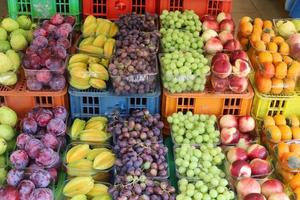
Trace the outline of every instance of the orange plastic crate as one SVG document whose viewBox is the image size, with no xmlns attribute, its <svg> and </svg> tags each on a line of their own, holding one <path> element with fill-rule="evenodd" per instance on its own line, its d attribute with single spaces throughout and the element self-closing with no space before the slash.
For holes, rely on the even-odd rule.
<svg viewBox="0 0 300 200">
<path fill-rule="evenodd" d="M 114 20 L 118 19 L 120 15 L 131 13 L 141 14 L 150 13 L 154 14 L 156 11 L 156 0 L 84 0 L 83 3 L 83 13 L 84 17 L 91 15 L 98 17 L 108 18 L 109 19 Z"/>
<path fill-rule="evenodd" d="M 232 0 L 160 0 L 159 11 L 160 14 L 163 10 L 175 11 L 176 10 L 182 11 L 185 10 L 193 10 L 195 11 L 197 15 L 201 16 L 205 14 L 216 15 L 221 12 L 225 12 L 230 13 L 232 8 Z"/>
<path fill-rule="evenodd" d="M 26 88 L 26 83 L 25 79 L 21 79 L 16 85 L 12 87 L 4 86 L 0 86 L 0 104 L 1 106 L 5 105 L 11 108 L 18 113 L 18 117 L 22 118 L 31 110 L 35 107 L 52 108 L 58 106 L 65 106 L 69 110 L 69 102 L 68 100 L 67 85 L 64 90 L 55 92 L 33 91 L 28 91 Z"/>
<path fill-rule="evenodd" d="M 254 93 L 250 83 L 248 87 L 247 93 L 242 94 L 222 93 L 215 93 L 208 89 L 203 93 L 181 93 L 173 94 L 169 92 L 165 89 L 163 89 L 162 100 L 162 107 L 161 111 L 163 120 L 166 128 L 164 132 L 167 133 L 169 130 L 169 126 L 167 122 L 167 117 L 177 112 L 184 112 L 190 111 L 196 114 L 213 114 L 217 116 L 220 116 L 228 114 L 236 115 L 237 116 L 250 115 L 253 97 Z"/>
</svg>

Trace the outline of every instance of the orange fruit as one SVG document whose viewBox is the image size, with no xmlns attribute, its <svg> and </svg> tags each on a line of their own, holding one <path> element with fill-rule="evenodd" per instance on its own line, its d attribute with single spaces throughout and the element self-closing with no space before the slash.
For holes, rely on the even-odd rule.
<svg viewBox="0 0 300 200">
<path fill-rule="evenodd" d="M 271 93 L 274 94 L 278 94 L 282 93 L 283 89 L 283 80 L 281 79 L 275 78 L 270 79 L 272 80 L 272 86 Z"/>
<path fill-rule="evenodd" d="M 241 37 L 239 40 L 240 43 L 243 49 L 244 50 L 248 50 L 249 48 L 249 39 L 246 37 Z"/>
<path fill-rule="evenodd" d="M 300 71 L 300 63 L 297 61 L 292 61 L 291 64 L 288 69 L 287 73 L 287 77 L 291 79 L 296 80 L 298 78 Z"/>
<path fill-rule="evenodd" d="M 278 51 L 278 47 L 276 43 L 274 42 L 269 42 L 267 45 L 267 50 L 271 51 L 272 52 L 277 52 Z"/>
<path fill-rule="evenodd" d="M 284 42 L 285 42 L 284 38 L 280 36 L 276 36 L 272 38 L 272 41 L 276 43 L 278 45 L 279 45 Z"/>
<path fill-rule="evenodd" d="M 285 141 L 286 140 L 291 140 L 292 138 L 292 132 L 290 127 L 286 125 L 281 125 L 279 126 L 278 126 L 281 132 L 281 140 Z"/>
<path fill-rule="evenodd" d="M 269 62 L 264 62 L 266 63 L 262 63 L 262 69 L 263 67 L 262 71 L 262 75 L 265 77 L 263 78 L 272 78 L 275 74 L 275 65 L 274 67 L 273 63 Z"/>
<path fill-rule="evenodd" d="M 253 21 L 252 18 L 251 18 L 248 16 L 243 16 L 240 21 L 239 24 L 240 25 L 247 22 L 252 22 Z"/>
<path fill-rule="evenodd" d="M 299 127 L 300 123 L 300 121 L 297 115 L 293 114 L 291 116 L 290 114 L 287 118 L 286 116 L 286 124 L 291 127 Z"/>
<path fill-rule="evenodd" d="M 290 65 L 293 61 L 293 60 L 290 56 L 284 55 L 283 56 L 283 61 L 288 65 Z"/>
<path fill-rule="evenodd" d="M 253 28 L 252 34 L 256 34 L 260 36 L 261 38 L 261 35 L 263 32 L 262 28 L 258 26 L 254 25 Z"/>
<path fill-rule="evenodd" d="M 266 29 L 264 28 L 272 29 L 273 28 L 273 24 L 272 21 L 268 20 L 264 20 L 263 23 L 263 28 Z"/>
<path fill-rule="evenodd" d="M 292 131 L 293 139 L 300 139 L 300 127 L 292 127 L 291 129 Z"/>
<path fill-rule="evenodd" d="M 282 155 L 285 153 L 286 153 L 290 152 L 289 147 L 289 145 L 288 144 L 284 142 L 280 142 L 277 146 L 275 150 L 276 153 L 278 158 L 281 159 Z"/>
<path fill-rule="evenodd" d="M 259 57 L 259 61 L 260 63 L 269 62 L 273 62 L 273 58 L 271 53 L 269 52 L 259 52 L 258 59 Z"/>
<path fill-rule="evenodd" d="M 254 42 L 254 46 L 257 51 L 265 51 L 266 50 L 266 46 L 264 42 L 261 40 Z"/>
<path fill-rule="evenodd" d="M 296 188 L 300 187 L 300 173 L 299 173 L 293 177 L 289 182 L 289 183 L 292 188 L 292 189 L 296 189 Z"/>
<path fill-rule="evenodd" d="M 267 126 L 275 125 L 275 121 L 274 121 L 273 117 L 269 116 L 266 116 L 264 119 L 264 127 L 269 127 Z"/>
<path fill-rule="evenodd" d="M 254 25 L 258 26 L 262 28 L 263 26 L 263 20 L 260 18 L 255 18 L 254 21 Z"/>
<path fill-rule="evenodd" d="M 289 50 L 290 52 L 289 46 L 286 42 L 282 42 L 279 46 L 279 53 L 281 53 L 283 55 L 289 55 Z"/>
<path fill-rule="evenodd" d="M 250 41 L 254 44 L 256 42 L 261 40 L 261 36 L 260 33 L 257 33 L 253 32 L 250 37 Z"/>
<path fill-rule="evenodd" d="M 241 36 L 246 37 L 250 36 L 253 31 L 253 25 L 249 22 L 245 22 L 240 25 L 240 30 Z"/>
<path fill-rule="evenodd" d="M 259 92 L 266 94 L 270 93 L 272 87 L 272 83 L 271 79 L 267 78 L 264 78 L 263 75 L 258 72 L 256 72 L 255 75 L 255 80 L 256 86 Z"/>
<path fill-rule="evenodd" d="M 261 40 L 265 42 L 265 43 L 269 43 L 271 40 L 271 35 L 268 33 L 262 33 L 261 38 Z"/>
<path fill-rule="evenodd" d="M 300 144 L 292 143 L 294 144 L 290 144 L 289 147 L 290 151 L 298 154 L 299 156 L 300 154 Z"/>
<path fill-rule="evenodd" d="M 274 52 L 273 54 L 272 52 L 273 63 L 275 63 L 275 64 L 279 62 L 282 62 L 283 60 L 283 59 L 280 53 L 276 52 Z"/>
<path fill-rule="evenodd" d="M 284 81 L 284 92 L 288 94 L 294 92 L 296 86 L 296 82 L 292 79 L 286 78 L 282 81 Z"/>
<path fill-rule="evenodd" d="M 267 138 L 271 141 L 275 143 L 279 143 L 281 140 L 281 133 L 280 129 L 276 126 L 268 126 L 266 129 Z"/>
<path fill-rule="evenodd" d="M 284 62 L 280 62 L 276 64 L 275 69 L 275 77 L 279 79 L 282 79 L 286 77 L 287 73 L 287 64 Z"/>
<path fill-rule="evenodd" d="M 278 114 L 273 117 L 273 118 L 275 122 L 276 126 L 285 125 L 286 125 L 286 120 L 284 115 Z"/>
</svg>

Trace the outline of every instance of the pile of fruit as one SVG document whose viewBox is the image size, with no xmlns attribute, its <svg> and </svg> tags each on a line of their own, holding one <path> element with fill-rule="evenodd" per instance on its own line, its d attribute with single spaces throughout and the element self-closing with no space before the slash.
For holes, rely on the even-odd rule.
<svg viewBox="0 0 300 200">
<path fill-rule="evenodd" d="M 78 53 L 71 56 L 68 62 L 68 71 L 70 75 L 70 79 L 69 82 L 71 86 L 77 89 L 83 90 L 92 87 L 96 89 L 106 89 L 107 86 L 106 81 L 108 81 L 109 77 L 108 70 L 107 71 L 108 64 L 108 60 L 102 58 L 102 59 L 85 54 L 79 53 Z"/>
<path fill-rule="evenodd" d="M 10 86 L 16 84 L 18 71 L 21 64 L 21 58 L 18 52 L 24 51 L 32 40 L 33 36 L 33 29 L 35 28 L 35 24 L 32 23 L 31 19 L 26 16 L 20 16 L 15 20 L 11 18 L 5 18 L 1 20 L 0 27 L 0 61 L 1 59 L 0 68 L 0 84 Z"/>
<path fill-rule="evenodd" d="M 66 64 L 66 59 L 68 55 L 67 50 L 71 45 L 70 37 L 73 30 L 73 26 L 75 23 L 75 17 L 70 16 L 64 17 L 59 14 L 55 14 L 50 20 L 44 20 L 40 26 L 40 27 L 35 30 L 33 34 L 33 39 L 30 46 L 26 50 L 22 63 L 24 68 L 26 79 L 26 85 L 29 90 L 38 91 L 45 89 L 48 89 L 56 91 L 64 89 L 66 84 L 65 72 Z"/>
<path fill-rule="evenodd" d="M 120 30 L 117 36 L 117 48 L 113 57 L 109 65 L 109 71 L 114 91 L 118 95 L 139 94 L 150 93 L 155 91 L 157 84 L 157 77 L 158 71 L 156 54 L 158 49 L 160 35 L 156 30 L 152 28 L 154 21 L 151 23 L 152 20 L 149 21 L 149 17 L 145 16 L 143 17 L 133 14 L 129 14 L 120 18 L 116 23 L 120 26 Z M 137 24 L 133 24 L 134 22 L 139 23 L 143 23 L 142 27 L 137 27 Z M 143 30 L 149 30 L 149 32 L 143 32 Z M 127 27 L 126 24 L 132 24 Z"/>
<path fill-rule="evenodd" d="M 279 35 L 285 38 L 287 38 L 292 35 L 300 32 L 300 20 L 298 19 L 277 19 L 279 20 L 274 20 L 275 26 L 276 27 L 274 27 Z"/>
<path fill-rule="evenodd" d="M 138 30 L 142 32 L 152 32 L 157 30 L 158 28 L 158 20 L 156 15 L 154 15 L 147 13 L 143 15 L 140 15 L 133 13 L 130 14 L 122 15 L 116 22 L 120 29 L 134 30 Z"/>
<path fill-rule="evenodd" d="M 211 79 L 211 84 L 213 88 L 216 92 L 223 92 L 229 90 L 235 93 L 242 93 L 246 91 L 248 87 L 248 76 L 251 71 L 251 66 L 246 52 L 242 50 L 238 50 L 228 53 L 217 53 L 212 57 L 211 64 L 211 70 L 212 74 Z"/>
<path fill-rule="evenodd" d="M 64 163 L 67 169 L 67 174 L 70 176 L 90 176 L 97 175 L 98 172 L 107 171 L 112 168 L 114 164 L 116 159 L 114 154 L 110 148 L 103 145 L 104 146 L 98 145 L 90 145 L 86 143 L 71 143 L 67 148 L 66 155 Z"/>
<path fill-rule="evenodd" d="M 98 19 L 90 14 L 85 20 L 83 24 L 82 31 L 82 37 L 83 38 L 79 39 L 77 49 L 78 47 L 79 52 L 84 53 L 92 54 L 96 56 L 97 57 L 104 57 L 108 59 L 113 55 L 116 40 L 112 38 L 118 33 L 118 28 L 116 24 L 106 19 L 98 18 Z"/>
<path fill-rule="evenodd" d="M 214 54 L 218 52 L 227 51 L 231 51 L 240 50 L 241 46 L 238 40 L 234 38 L 235 25 L 231 15 L 232 14 L 228 13 L 220 12 L 217 16 L 207 15 L 202 16 L 201 20 L 202 24 L 203 33 L 201 35 L 205 43 L 204 49 L 206 53 L 210 54 Z"/>
<path fill-rule="evenodd" d="M 108 121 L 106 117 L 99 116 L 95 116 L 86 121 L 81 119 L 77 118 L 74 120 L 69 132 L 69 135 L 73 141 L 75 140 L 83 142 L 102 143 L 106 143 L 111 138 L 111 134 L 106 130 Z"/>
<path fill-rule="evenodd" d="M 197 145 L 209 143 L 214 144 L 218 144 L 219 142 L 220 133 L 217 127 L 217 120 L 216 116 L 212 115 L 206 115 L 200 114 L 202 115 L 195 114 L 193 115 L 190 111 L 185 114 L 181 112 L 175 113 L 167 118 L 168 123 L 171 125 L 171 134 L 173 141 L 175 145 L 188 144 L 197 144 Z"/>
</svg>

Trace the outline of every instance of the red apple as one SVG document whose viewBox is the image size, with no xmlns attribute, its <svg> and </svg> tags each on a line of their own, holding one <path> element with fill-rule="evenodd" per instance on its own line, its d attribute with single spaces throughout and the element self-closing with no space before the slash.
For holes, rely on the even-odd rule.
<svg viewBox="0 0 300 200">
<path fill-rule="evenodd" d="M 286 194 L 283 192 L 278 192 L 280 193 L 275 193 L 271 194 L 268 198 L 268 200 L 290 200 L 290 199 L 287 194 Z"/>
<path fill-rule="evenodd" d="M 248 79 L 244 77 L 233 76 L 229 78 L 229 87 L 233 92 L 238 93 L 242 93 L 247 90 L 248 84 Z"/>
<path fill-rule="evenodd" d="M 236 188 L 238 195 L 242 197 L 243 198 L 249 194 L 254 193 L 261 193 L 261 189 L 260 185 L 255 179 L 248 177 L 244 178 L 242 178 L 237 184 Z"/>
<path fill-rule="evenodd" d="M 12 186 L 5 186 L 5 187 L 1 192 L 1 194 L 0 199 L 7 200 L 19 200 L 20 198 L 19 192 L 18 192 L 17 188 L 16 188 Z"/>
<path fill-rule="evenodd" d="M 234 66 L 233 64 L 233 74 L 237 75 L 235 76 L 243 77 L 247 77 L 250 72 L 251 72 L 251 68 L 249 62 L 246 60 L 242 59 L 237 59 L 235 62 Z"/>
<path fill-rule="evenodd" d="M 212 38 L 210 39 L 205 43 L 204 50 L 209 54 L 214 54 L 223 50 L 223 46 L 220 40 L 221 39 L 216 38 Z"/>
<path fill-rule="evenodd" d="M 243 59 L 249 61 L 249 60 L 248 56 L 246 52 L 242 50 L 235 50 L 237 51 L 233 51 L 230 55 L 230 60 L 233 65 L 237 59 Z"/>
<path fill-rule="evenodd" d="M 234 33 L 235 27 L 234 23 L 232 19 L 225 19 L 221 21 L 219 25 L 219 30 L 221 31 L 225 31 L 223 30 L 228 31 L 230 31 L 228 32 Z"/>
<path fill-rule="evenodd" d="M 254 159 L 250 162 L 251 169 L 252 171 L 252 175 L 262 176 L 263 175 L 268 175 L 271 171 L 271 165 L 268 161 L 258 158 Z"/>
<path fill-rule="evenodd" d="M 211 78 L 211 83 L 214 90 L 214 91 L 218 92 L 222 92 L 226 91 L 229 87 L 229 83 L 228 78 L 221 78 L 217 77 L 214 75 L 212 75 Z"/>
<path fill-rule="evenodd" d="M 211 29 L 217 32 L 219 32 L 219 25 L 217 21 L 215 20 L 205 20 L 204 22 L 203 20 L 202 27 L 204 31 L 205 31 L 209 29 Z"/>
<path fill-rule="evenodd" d="M 241 48 L 241 46 L 238 40 L 234 39 L 230 40 L 228 40 L 224 45 L 224 47 L 223 45 L 224 50 L 233 51 L 242 49 Z"/>
<path fill-rule="evenodd" d="M 237 127 L 238 125 L 236 116 L 232 115 L 224 115 L 220 118 L 219 123 L 221 129 L 226 128 L 228 128 Z"/>
<path fill-rule="evenodd" d="M 250 177 L 251 175 L 251 168 L 247 161 L 241 160 L 237 160 L 231 164 L 230 169 L 231 175 L 234 177 Z"/>
<path fill-rule="evenodd" d="M 243 116 L 238 118 L 238 125 L 239 131 L 240 131 L 244 133 L 250 132 L 254 130 L 255 128 L 255 121 L 253 117 L 249 116 Z"/>
<path fill-rule="evenodd" d="M 222 59 L 219 59 L 215 60 L 212 66 L 212 73 L 218 77 L 221 78 L 227 78 L 232 72 L 232 66 L 229 61 L 230 60 Z"/>
<path fill-rule="evenodd" d="M 217 52 L 213 57 L 211 61 L 211 64 L 214 64 L 215 61 L 221 59 L 230 61 L 229 60 L 229 56 L 226 54 L 221 52 Z"/>
<path fill-rule="evenodd" d="M 223 128 L 221 132 L 221 138 L 222 144 L 236 144 L 239 140 L 240 135 L 239 131 L 235 128 Z"/>
<path fill-rule="evenodd" d="M 207 29 L 209 30 L 204 31 L 202 35 L 200 36 L 203 38 L 204 42 L 206 42 L 210 39 L 218 36 L 218 33 L 215 31 L 211 29 Z"/>
<path fill-rule="evenodd" d="M 284 190 L 283 183 L 276 179 L 270 179 L 266 181 L 261 185 L 262 193 L 263 194 L 267 197 L 268 197 L 272 194 L 274 193 L 283 192 Z"/>
<path fill-rule="evenodd" d="M 247 151 L 249 159 L 251 160 L 257 158 L 264 159 L 264 161 L 267 157 L 267 151 L 265 147 L 259 144 L 252 144 L 248 149 Z"/>
<path fill-rule="evenodd" d="M 219 23 L 224 20 L 227 19 L 232 19 L 232 15 L 230 13 L 220 12 L 217 16 L 216 21 L 217 19 L 218 24 Z"/>
<path fill-rule="evenodd" d="M 203 15 L 201 18 L 201 22 L 212 20 L 216 20 L 216 17 L 212 15 L 206 14 L 207 15 Z"/>
<path fill-rule="evenodd" d="M 232 163 L 238 160 L 241 160 L 246 161 L 248 158 L 247 152 L 243 149 L 238 147 L 234 147 L 230 149 L 227 154 L 227 158 L 230 163 Z"/>
<path fill-rule="evenodd" d="M 265 196 L 263 194 L 255 193 L 250 193 L 252 194 L 247 194 L 249 195 L 245 196 L 243 200 L 266 200 Z"/>
<path fill-rule="evenodd" d="M 224 44 L 228 41 L 234 39 L 234 37 L 232 33 L 228 31 L 224 30 L 225 31 L 220 32 L 218 36 L 222 43 L 223 44 Z"/>
</svg>

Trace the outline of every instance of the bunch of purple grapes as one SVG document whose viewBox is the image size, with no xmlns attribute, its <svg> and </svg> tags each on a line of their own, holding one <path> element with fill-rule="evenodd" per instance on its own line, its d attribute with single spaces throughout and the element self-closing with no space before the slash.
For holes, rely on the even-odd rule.
<svg viewBox="0 0 300 200">
<path fill-rule="evenodd" d="M 150 32 L 144 32 L 137 30 L 131 30 L 123 29 L 118 32 L 116 45 L 117 49 L 136 49 L 136 50 L 140 49 L 144 49 L 148 50 L 151 54 L 153 54 L 157 53 L 159 46 L 160 32 L 156 31 Z"/>
<path fill-rule="evenodd" d="M 115 185 L 110 188 L 109 192 L 115 200 L 128 200 L 126 199 L 135 200 L 141 200 L 139 199 L 148 200 L 176 200 L 175 188 L 167 181 L 154 181 L 150 179 L 145 176 L 117 176 L 116 179 Z"/>
<path fill-rule="evenodd" d="M 116 23 L 119 27 L 120 30 L 124 29 L 131 30 L 138 30 L 146 32 L 150 32 L 153 31 L 158 30 L 158 26 L 157 22 L 158 18 L 157 15 L 152 15 L 147 13 L 144 15 L 139 15 L 132 13 L 133 14 L 129 14 L 121 16 L 116 22 Z"/>
<path fill-rule="evenodd" d="M 115 164 L 117 168 L 117 174 L 121 176 L 130 175 L 136 176 L 145 175 L 148 177 L 155 177 L 168 178 L 168 167 L 167 158 L 168 148 L 163 145 L 158 143 L 154 144 L 148 144 L 141 143 L 137 144 L 131 146 L 123 147 L 116 145 L 114 149 L 118 153 L 117 158 Z"/>
<path fill-rule="evenodd" d="M 108 131 L 114 135 L 115 143 L 117 145 L 120 147 L 125 147 L 131 145 L 142 143 L 150 144 L 155 143 L 160 143 L 163 141 L 162 130 L 164 125 L 160 118 L 160 114 L 155 114 L 153 115 L 146 109 L 142 110 L 136 110 L 131 113 L 129 117 L 120 117 L 115 120 L 111 120 L 108 126 Z"/>
</svg>

